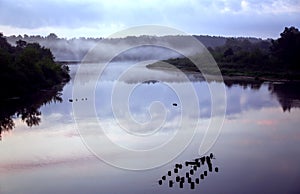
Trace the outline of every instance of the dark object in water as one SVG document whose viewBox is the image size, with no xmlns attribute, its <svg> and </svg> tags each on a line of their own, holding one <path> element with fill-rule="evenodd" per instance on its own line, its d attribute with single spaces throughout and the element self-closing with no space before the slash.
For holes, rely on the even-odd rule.
<svg viewBox="0 0 300 194">
<path fill-rule="evenodd" d="M 73 99 L 69 99 L 69 102 L 73 102 Z"/>
<path fill-rule="evenodd" d="M 210 158 L 213 159 L 213 153 L 210 153 Z"/>
<path fill-rule="evenodd" d="M 182 188 L 183 188 L 183 182 L 180 182 L 179 187 Z"/>
<path fill-rule="evenodd" d="M 173 187 L 173 181 L 171 179 L 169 182 L 169 187 Z"/>
<path fill-rule="evenodd" d="M 166 180 L 166 176 L 162 176 L 162 180 Z"/>
<path fill-rule="evenodd" d="M 87 100 L 87 98 L 84 99 Z"/>
<path fill-rule="evenodd" d="M 176 176 L 176 182 L 179 182 L 180 181 L 180 177 L 178 176 Z"/>
<path fill-rule="evenodd" d="M 202 173 L 200 176 L 201 179 L 204 179 L 204 175 Z"/>
<path fill-rule="evenodd" d="M 168 176 L 171 176 L 171 171 L 168 171 Z"/>
<path fill-rule="evenodd" d="M 162 180 L 160 180 L 158 181 L 159 185 L 162 185 Z"/>
<path fill-rule="evenodd" d="M 190 172 L 191 175 L 195 174 L 194 173 L 193 169 L 191 169 Z"/>
<path fill-rule="evenodd" d="M 177 106 L 177 103 L 174 103 L 171 105 L 176 106 Z"/>
<path fill-rule="evenodd" d="M 191 183 L 192 180 L 191 177 L 188 177 L 188 183 Z"/>
<path fill-rule="evenodd" d="M 191 165 L 197 165 L 197 162 L 195 161 L 186 161 L 185 164 L 186 166 Z"/>
<path fill-rule="evenodd" d="M 186 173 L 186 177 L 188 178 L 189 177 L 189 173 L 187 171 Z"/>
<path fill-rule="evenodd" d="M 182 169 L 182 164 L 175 164 L 175 168 Z"/>
<path fill-rule="evenodd" d="M 206 163 L 205 162 L 205 156 L 204 156 L 200 158 L 202 164 Z"/>
<path fill-rule="evenodd" d="M 204 175 L 207 176 L 207 171 L 204 171 Z"/>
<path fill-rule="evenodd" d="M 210 164 L 211 164 L 211 159 L 208 155 L 206 158 L 206 162 Z"/>
<path fill-rule="evenodd" d="M 193 182 L 191 182 L 191 189 L 194 189 L 195 187 L 195 183 Z"/>
<path fill-rule="evenodd" d="M 184 183 L 185 181 L 185 177 L 181 177 L 181 178 L 180 182 Z"/>
<path fill-rule="evenodd" d="M 218 172 L 218 167 L 216 167 L 215 170 L 215 172 Z"/>
<path fill-rule="evenodd" d="M 197 166 L 193 166 L 194 171 L 198 170 L 197 169 Z"/>
<path fill-rule="evenodd" d="M 174 173 L 178 173 L 178 169 L 176 167 L 174 170 Z"/>
<path fill-rule="evenodd" d="M 196 178 L 195 180 L 196 184 L 199 184 L 200 180 L 199 182 L 199 178 Z"/>
</svg>

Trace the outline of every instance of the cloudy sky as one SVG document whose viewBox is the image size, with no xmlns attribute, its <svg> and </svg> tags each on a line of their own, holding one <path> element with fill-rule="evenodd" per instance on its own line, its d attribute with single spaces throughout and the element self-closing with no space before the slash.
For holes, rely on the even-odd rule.
<svg viewBox="0 0 300 194">
<path fill-rule="evenodd" d="M 292 26 L 300 27 L 300 0 L 198 0 L 141 0 L 137 1 L 121 0 L 64 0 L 13 0 L 0 0 L 0 31 L 6 35 L 17 34 L 26 34 L 30 35 L 35 34 L 47 35 L 52 32 L 56 33 L 59 37 L 104 37 L 123 29 L 134 26 L 150 24 L 163 25 L 175 28 L 190 34 L 196 34 L 230 36 L 252 36 L 266 38 L 270 37 L 275 39 L 282 32 L 285 26 Z"/>
</svg>

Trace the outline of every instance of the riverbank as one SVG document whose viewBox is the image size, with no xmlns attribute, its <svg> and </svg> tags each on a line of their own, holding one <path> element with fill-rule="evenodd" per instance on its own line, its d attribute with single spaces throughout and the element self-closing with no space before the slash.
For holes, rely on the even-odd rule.
<svg viewBox="0 0 300 194">
<path fill-rule="evenodd" d="M 255 71 L 257 72 L 246 71 L 242 71 L 231 69 L 225 68 L 219 65 L 219 69 L 222 75 L 222 78 L 213 73 L 211 74 L 207 74 L 206 77 L 210 80 L 220 81 L 224 80 L 231 81 L 248 81 L 253 82 L 262 81 L 277 82 L 300 81 L 300 74 L 296 73 L 288 72 L 263 72 Z M 166 60 L 162 63 L 158 62 L 157 63 L 149 64 L 146 67 L 150 69 L 162 70 L 173 71 L 178 71 L 178 69 L 187 74 L 196 76 L 196 77 L 200 79 L 204 79 L 204 77 L 196 66 L 193 64 L 180 65 L 172 63 L 171 58 L 170 60 Z M 169 63 L 170 64 L 174 66 L 167 65 L 166 67 L 165 63 Z M 204 67 L 206 71 L 210 72 L 209 71 L 208 69 Z"/>
</svg>

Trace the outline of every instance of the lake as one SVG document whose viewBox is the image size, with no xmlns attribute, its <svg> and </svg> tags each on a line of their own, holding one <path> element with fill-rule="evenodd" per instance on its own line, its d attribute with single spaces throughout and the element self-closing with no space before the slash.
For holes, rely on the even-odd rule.
<svg viewBox="0 0 300 194">
<path fill-rule="evenodd" d="M 206 82 L 198 78 L 196 74 L 174 71 L 147 69 L 143 63 L 134 67 L 130 62 L 114 62 L 109 64 L 98 79 L 97 64 L 69 64 L 72 80 L 63 87 L 61 94 L 62 101 L 52 101 L 39 107 L 40 114 L 35 115 L 41 120 L 30 127 L 17 116 L 12 117 L 15 126 L 12 130 L 4 131 L 0 143 L 0 194 L 24 193 L 29 194 L 52 193 L 168 193 L 299 193 L 300 167 L 300 100 L 299 83 L 266 82 L 262 83 L 242 81 Z M 186 167 L 174 175 L 174 164 L 181 164 L 199 157 L 199 147 L 209 126 L 214 124 L 214 119 L 220 123 L 221 129 L 212 134 L 212 138 L 218 138 L 215 142 L 209 140 L 208 150 L 205 155 L 213 153 L 212 164 L 219 169 L 209 172 L 204 164 L 194 172 L 194 177 L 199 177 L 206 170 L 208 175 L 192 188 L 186 182 L 181 189 L 175 180 L 176 176 L 184 177 L 190 166 Z M 164 176 L 168 179 L 160 185 L 158 181 Z M 168 180 L 174 180 L 174 185 L 169 187 Z M 183 142 L 179 139 L 173 141 L 181 133 Z M 210 91 L 217 91 L 212 98 Z M 172 175 L 168 176 L 168 171 L 172 171 Z"/>
</svg>

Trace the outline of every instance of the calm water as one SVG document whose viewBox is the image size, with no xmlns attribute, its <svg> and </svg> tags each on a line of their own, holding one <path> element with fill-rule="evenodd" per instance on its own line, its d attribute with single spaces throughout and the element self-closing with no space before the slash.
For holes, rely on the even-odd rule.
<svg viewBox="0 0 300 194">
<path fill-rule="evenodd" d="M 4 133 L 0 145 L 0 194 L 21 193 L 31 194 L 40 193 L 171 193 L 300 193 L 300 161 L 300 97 L 298 83 L 285 84 L 281 83 L 226 83 L 197 81 L 194 75 L 188 75 L 193 82 L 187 82 L 176 72 L 170 71 L 150 70 L 143 66 L 134 67 L 124 81 L 115 81 L 131 64 L 111 63 L 96 84 L 93 82 L 95 64 L 83 64 L 87 67 L 77 79 L 76 91 L 72 97 L 74 78 L 79 65 L 70 65 L 73 80 L 65 85 L 62 92 L 62 102 L 57 101 L 44 105 L 39 109 L 41 120 L 39 124 L 30 128 L 19 118 L 14 118 L 15 128 Z M 88 150 L 80 136 L 75 120 L 92 129 L 80 129 L 80 132 L 87 131 L 87 136 L 93 137 L 97 136 L 97 125 L 90 119 L 96 115 L 103 129 L 107 131 L 114 142 L 130 149 L 148 149 L 154 146 L 158 146 L 166 142 L 176 134 L 175 128 L 180 124 L 181 102 L 175 91 L 171 89 L 170 85 L 185 93 L 191 84 L 195 89 L 198 99 L 200 114 L 186 117 L 188 124 L 192 124 L 199 119 L 199 128 L 191 143 L 178 157 L 162 166 L 147 170 L 135 171 L 116 168 L 100 160 Z M 225 118 L 219 137 L 208 153 L 212 152 L 216 156 L 212 163 L 219 168 L 219 172 L 212 172 L 192 191 L 186 184 L 182 190 L 176 185 L 172 188 L 168 188 L 168 184 L 158 185 L 158 180 L 177 164 L 198 157 L 199 142 L 202 142 L 203 130 L 209 124 L 212 106 L 209 88 L 221 89 L 225 86 L 226 90 L 226 98 L 227 106 Z M 130 119 L 140 123 L 147 123 L 141 128 L 136 128 L 121 111 L 112 109 L 111 97 L 114 86 L 127 92 L 133 85 L 136 86 L 128 100 L 122 93 L 115 95 L 114 103 L 120 106 L 124 103 L 131 113 Z M 156 158 L 145 158 L 138 161 L 121 153 L 117 153 L 109 147 L 105 147 L 106 155 L 110 155 L 114 160 L 134 165 L 151 163 Z M 120 125 L 115 121 L 116 115 L 115 110 L 125 117 L 119 118 L 124 126 L 131 127 L 131 133 L 143 135 L 155 134 L 154 140 L 144 141 L 136 140 L 126 136 L 126 132 L 120 130 Z M 153 126 L 159 126 L 156 121 L 160 121 L 161 115 L 149 115 L 149 107 L 152 102 L 159 102 L 164 105 L 165 117 L 163 121 L 164 125 L 160 131 L 153 131 Z M 95 85 L 94 100 L 87 91 Z M 91 101 L 95 106 L 95 110 L 86 109 Z M 74 114 L 72 106 L 79 108 L 82 112 Z M 221 112 L 217 112 L 216 117 L 222 117 Z M 220 94 L 220 98 L 225 97 Z M 68 101 L 73 98 L 73 102 Z"/>
</svg>

